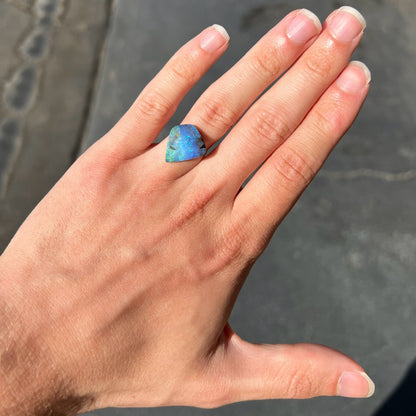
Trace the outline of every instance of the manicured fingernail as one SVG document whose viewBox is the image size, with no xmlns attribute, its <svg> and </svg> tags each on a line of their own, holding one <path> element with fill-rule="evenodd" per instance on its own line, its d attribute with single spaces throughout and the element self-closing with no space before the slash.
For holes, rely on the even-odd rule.
<svg viewBox="0 0 416 416">
<path fill-rule="evenodd" d="M 366 373 L 362 372 L 355 371 L 351 372 L 343 372 L 338 382 L 337 395 L 340 396 L 354 398 L 365 398 L 369 397 L 373 395 L 375 390 L 375 386 L 373 382 Z"/>
<path fill-rule="evenodd" d="M 228 42 L 230 38 L 225 28 L 217 24 L 215 24 L 205 30 L 201 38 L 200 43 L 200 47 L 204 50 L 211 53 L 214 52 Z"/>
<path fill-rule="evenodd" d="M 359 61 L 352 61 L 347 67 L 339 76 L 336 81 L 336 84 L 344 91 L 350 94 L 355 94 L 359 92 L 369 84 L 371 80 L 371 73 L 367 66 L 363 63 Z"/>
<path fill-rule="evenodd" d="M 335 12 L 335 14 L 329 18 L 328 22 L 328 26 L 334 37 L 343 42 L 349 42 L 356 38 L 366 27 L 366 22 L 363 16 L 356 9 L 349 6 L 343 6 Z"/>
<path fill-rule="evenodd" d="M 306 9 L 301 9 L 295 17 L 288 26 L 287 31 L 287 36 L 295 42 L 300 43 L 304 43 L 316 35 L 322 30 L 322 26 L 318 18 L 315 14 L 310 11 Z"/>
</svg>

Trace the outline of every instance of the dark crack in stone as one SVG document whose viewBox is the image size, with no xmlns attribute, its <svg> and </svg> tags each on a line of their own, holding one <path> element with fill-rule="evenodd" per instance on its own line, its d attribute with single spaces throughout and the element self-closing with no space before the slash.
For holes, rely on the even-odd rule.
<svg viewBox="0 0 416 416">
<path fill-rule="evenodd" d="M 37 76 L 37 71 L 35 67 L 31 66 L 26 66 L 28 67 L 21 68 L 14 76 L 11 82 L 6 86 L 5 93 L 5 102 L 8 107 L 13 110 L 17 111 L 21 111 L 28 107 L 28 105 L 33 94 Z"/>
<path fill-rule="evenodd" d="M 39 59 L 44 56 L 47 49 L 48 40 L 48 36 L 45 32 L 37 30 L 30 35 L 29 36 L 24 43 L 22 47 L 22 53 L 27 56 L 33 59 Z"/>
<path fill-rule="evenodd" d="M 16 142 L 19 135 L 19 124 L 17 120 L 6 120 L 0 127 L 0 188 L 1 186 L 3 177 L 8 168 L 16 147 Z"/>
</svg>

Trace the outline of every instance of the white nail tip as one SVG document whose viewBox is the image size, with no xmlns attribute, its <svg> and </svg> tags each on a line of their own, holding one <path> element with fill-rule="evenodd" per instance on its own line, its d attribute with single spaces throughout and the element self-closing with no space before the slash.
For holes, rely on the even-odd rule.
<svg viewBox="0 0 416 416">
<path fill-rule="evenodd" d="M 370 83 L 371 79 L 371 72 L 367 66 L 363 62 L 359 61 L 353 61 L 349 63 L 351 64 L 349 65 L 353 65 L 360 68 L 364 73 L 366 77 L 367 81 L 367 83 Z"/>
<path fill-rule="evenodd" d="M 340 11 L 344 11 L 353 15 L 358 19 L 364 30 L 366 26 L 366 21 L 362 14 L 356 9 L 350 6 L 342 6 L 342 7 L 337 10 Z"/>
<path fill-rule="evenodd" d="M 314 13 L 307 9 L 303 8 L 298 12 L 302 13 L 308 17 L 312 20 L 319 31 L 322 30 L 322 25 L 319 19 Z"/>
<path fill-rule="evenodd" d="M 213 24 L 212 27 L 223 36 L 226 41 L 229 41 L 230 37 L 228 33 L 224 27 L 218 24 Z"/>
<path fill-rule="evenodd" d="M 372 397 L 375 391 L 375 385 L 373 381 L 370 378 L 365 372 L 360 372 L 361 375 L 367 380 L 368 384 L 369 391 L 367 397 Z"/>
</svg>

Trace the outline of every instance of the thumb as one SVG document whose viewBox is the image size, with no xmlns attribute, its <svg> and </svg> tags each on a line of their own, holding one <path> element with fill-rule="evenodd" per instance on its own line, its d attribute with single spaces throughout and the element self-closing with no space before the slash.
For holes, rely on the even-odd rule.
<svg viewBox="0 0 416 416">
<path fill-rule="evenodd" d="M 321 345 L 311 344 L 280 345 L 252 344 L 244 341 L 232 332 L 228 341 L 226 352 L 218 363 L 222 368 L 221 373 L 226 380 L 222 384 L 227 386 L 230 402 L 249 400 L 288 398 L 308 398 L 319 396 L 370 397 L 374 392 L 374 384 L 359 365 L 353 360 L 345 355 L 333 349 Z"/>
</svg>

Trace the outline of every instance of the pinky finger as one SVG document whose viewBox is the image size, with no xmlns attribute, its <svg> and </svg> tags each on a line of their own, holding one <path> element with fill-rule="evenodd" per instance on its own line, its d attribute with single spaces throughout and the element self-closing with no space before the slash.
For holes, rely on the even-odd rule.
<svg viewBox="0 0 416 416">
<path fill-rule="evenodd" d="M 371 76 L 367 67 L 362 62 L 354 61 L 349 64 L 313 107 L 297 130 L 274 152 L 237 196 L 233 208 L 233 217 L 240 223 L 252 224 L 249 231 L 256 233 L 258 238 L 264 241 L 265 235 L 271 236 L 276 226 L 280 223 L 307 186 L 319 170 L 331 151 L 355 119 L 367 95 Z"/>
</svg>

